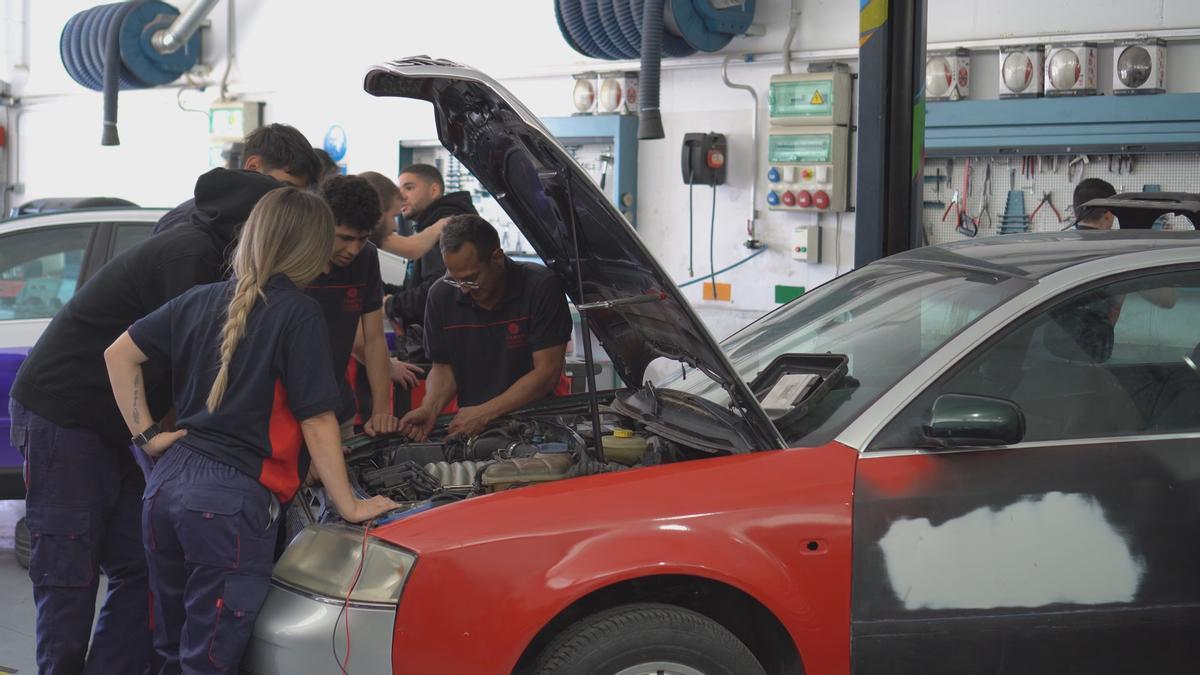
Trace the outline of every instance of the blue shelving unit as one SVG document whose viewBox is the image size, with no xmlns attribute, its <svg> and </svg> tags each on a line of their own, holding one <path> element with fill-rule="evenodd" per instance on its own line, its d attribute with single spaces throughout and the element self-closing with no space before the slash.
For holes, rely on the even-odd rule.
<svg viewBox="0 0 1200 675">
<path fill-rule="evenodd" d="M 1164 152 L 1194 152 L 1200 150 L 1200 93 L 1136 96 L 1102 96 L 945 102 L 928 102 L 926 121 L 926 156 L 1071 154 L 1084 153 L 1102 154 Z"/>
</svg>

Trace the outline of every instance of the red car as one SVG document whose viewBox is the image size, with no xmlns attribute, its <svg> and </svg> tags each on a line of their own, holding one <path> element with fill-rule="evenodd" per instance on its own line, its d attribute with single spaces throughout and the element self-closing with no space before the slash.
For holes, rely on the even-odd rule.
<svg viewBox="0 0 1200 675">
<path fill-rule="evenodd" d="M 428 100 L 434 107 L 441 140 L 497 197 L 550 268 L 557 271 L 627 383 L 641 383 L 652 360 L 679 360 L 676 380 L 599 393 L 596 411 L 587 397 L 555 399 L 514 414 L 472 439 L 359 439 L 348 459 L 356 491 L 395 497 L 407 507 L 364 529 L 343 524 L 315 498 L 300 504 L 318 522 L 298 535 L 278 565 L 242 671 L 256 675 L 303 672 L 750 675 L 758 673 L 1194 673 L 1200 670 L 1200 400 L 1200 240 L 1194 232 L 1131 232 L 1012 235 L 915 250 L 845 274 L 717 344 L 627 223 L 529 111 L 483 74 L 445 62 L 416 59 L 375 67 L 365 79 L 368 93 Z"/>
</svg>

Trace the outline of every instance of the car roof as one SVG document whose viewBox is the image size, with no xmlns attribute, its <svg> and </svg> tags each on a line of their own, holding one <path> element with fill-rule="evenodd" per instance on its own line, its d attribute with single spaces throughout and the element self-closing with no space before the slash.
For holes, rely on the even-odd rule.
<svg viewBox="0 0 1200 675">
<path fill-rule="evenodd" d="M 28 214 L 6 219 L 0 219 L 0 232 L 25 229 L 31 227 L 93 222 L 111 222 L 124 220 L 134 222 L 155 222 L 169 210 L 164 208 L 130 207 L 102 207 L 104 208 L 67 210 L 38 214 Z"/>
<path fill-rule="evenodd" d="M 1147 251 L 1195 247 L 1200 254 L 1200 231 L 1121 230 L 1107 231 L 1072 231 L 1013 234 L 971 239 L 916 249 L 891 256 L 878 262 L 955 267 L 984 273 L 1026 278 L 1035 280 L 1065 269 L 1099 259 Z"/>
</svg>

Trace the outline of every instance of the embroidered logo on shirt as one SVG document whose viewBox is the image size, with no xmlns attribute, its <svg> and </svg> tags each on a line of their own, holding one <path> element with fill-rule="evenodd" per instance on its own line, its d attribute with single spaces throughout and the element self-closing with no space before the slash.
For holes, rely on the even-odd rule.
<svg viewBox="0 0 1200 675">
<path fill-rule="evenodd" d="M 519 323 L 515 321 L 508 323 L 507 328 L 508 334 L 505 339 L 506 348 L 510 350 L 516 350 L 524 348 L 527 345 L 528 339 L 527 333 L 523 332 Z"/>
<path fill-rule="evenodd" d="M 359 314 L 363 311 L 363 299 L 359 296 L 358 289 L 353 287 L 347 289 L 342 302 L 342 310 L 344 313 Z"/>
</svg>

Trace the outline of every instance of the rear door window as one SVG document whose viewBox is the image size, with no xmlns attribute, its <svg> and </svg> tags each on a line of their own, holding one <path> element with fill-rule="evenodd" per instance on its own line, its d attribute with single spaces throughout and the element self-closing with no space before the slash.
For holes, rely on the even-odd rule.
<svg viewBox="0 0 1200 675">
<path fill-rule="evenodd" d="M 87 224 L 33 229 L 0 235 L 0 321 L 47 318 L 52 317 L 76 292 L 84 258 L 96 224 Z"/>
</svg>

